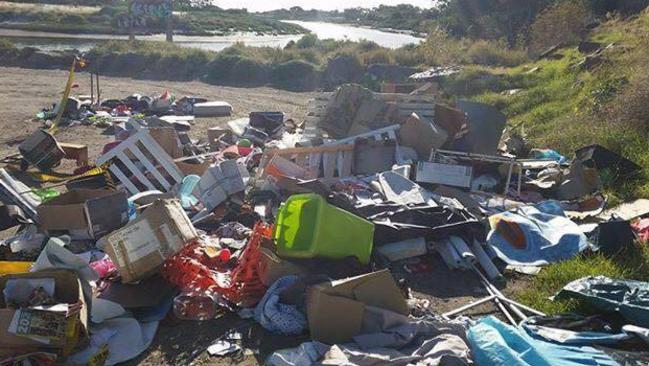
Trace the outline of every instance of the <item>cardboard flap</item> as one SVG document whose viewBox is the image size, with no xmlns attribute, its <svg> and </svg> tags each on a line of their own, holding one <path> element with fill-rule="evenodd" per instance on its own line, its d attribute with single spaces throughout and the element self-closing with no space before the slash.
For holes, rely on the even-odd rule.
<svg viewBox="0 0 649 366">
<path fill-rule="evenodd" d="M 360 302 L 337 296 L 332 296 L 316 291 L 311 292 L 308 300 L 310 304 L 307 308 L 309 326 L 312 338 L 319 341 L 332 344 L 346 342 L 361 331 L 365 305 Z"/>
<path fill-rule="evenodd" d="M 353 289 L 354 297 L 357 301 L 361 302 L 367 305 L 381 308 L 405 315 L 409 314 L 409 310 L 405 300 L 399 289 L 388 271 L 377 272 L 360 285 Z"/>
</svg>

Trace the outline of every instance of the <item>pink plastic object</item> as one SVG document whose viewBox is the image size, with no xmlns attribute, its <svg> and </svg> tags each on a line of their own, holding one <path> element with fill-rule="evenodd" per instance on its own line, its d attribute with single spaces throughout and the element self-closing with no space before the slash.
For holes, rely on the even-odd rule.
<svg viewBox="0 0 649 366">
<path fill-rule="evenodd" d="M 100 260 L 90 263 L 89 266 L 97 272 L 100 278 L 104 278 L 108 276 L 111 272 L 116 271 L 116 267 L 109 257 L 106 257 Z"/>
</svg>

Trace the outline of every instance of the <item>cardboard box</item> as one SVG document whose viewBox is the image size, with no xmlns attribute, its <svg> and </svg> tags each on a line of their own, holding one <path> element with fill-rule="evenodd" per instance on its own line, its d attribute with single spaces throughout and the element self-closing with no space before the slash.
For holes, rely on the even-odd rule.
<svg viewBox="0 0 649 366">
<path fill-rule="evenodd" d="M 310 288 L 307 295 L 307 315 L 312 339 L 330 344 L 347 342 L 361 331 L 365 307 L 372 306 L 392 311 L 406 316 L 409 312 L 406 301 L 397 285 L 388 270 L 381 271 L 345 279 L 317 285 Z"/>
<path fill-rule="evenodd" d="M 71 270 L 55 269 L 29 273 L 5 275 L 0 277 L 0 356 L 23 354 L 36 351 L 42 351 L 56 353 L 63 357 L 72 353 L 77 346 L 83 346 L 88 339 L 89 310 L 83 295 L 82 284 L 75 273 Z M 44 278 L 53 278 L 55 282 L 54 298 L 62 303 L 81 305 L 80 311 L 66 320 L 67 337 L 58 339 L 51 339 L 48 345 L 29 338 L 10 333 L 8 329 L 14 316 L 19 310 L 7 307 L 4 297 L 3 292 L 8 281 L 12 279 L 41 279 Z"/>
<path fill-rule="evenodd" d="M 119 191 L 84 189 L 76 189 L 63 194 L 37 207 L 37 211 L 39 215 L 42 228 L 48 231 L 68 231 L 74 238 L 83 239 L 96 239 L 124 225 L 128 220 L 128 205 L 125 192 Z"/>
<path fill-rule="evenodd" d="M 198 236 L 196 231 L 177 199 L 169 199 L 165 200 L 157 200 L 138 217 L 123 228 L 105 236 L 106 245 L 104 249 L 118 269 L 124 283 L 133 283 L 151 276 L 158 271 L 159 267 L 164 263 L 165 259 L 177 253 L 185 244 Z"/>
<path fill-rule="evenodd" d="M 261 253 L 258 266 L 258 271 L 261 282 L 266 286 L 269 287 L 280 278 L 290 275 L 296 275 L 305 273 L 306 271 L 303 267 L 290 261 L 281 258 L 272 251 L 271 249 L 263 247 L 259 249 Z"/>
<path fill-rule="evenodd" d="M 230 196 L 245 190 L 245 185 L 244 178 L 248 178 L 248 173 L 244 165 L 239 165 L 236 160 L 226 160 L 209 168 L 202 176 L 193 193 L 204 205 L 208 211 L 212 211 Z"/>
</svg>

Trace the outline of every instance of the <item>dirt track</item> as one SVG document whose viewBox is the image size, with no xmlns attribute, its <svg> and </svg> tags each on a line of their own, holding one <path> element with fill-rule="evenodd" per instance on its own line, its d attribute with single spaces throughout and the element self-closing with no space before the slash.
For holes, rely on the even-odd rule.
<svg viewBox="0 0 649 366">
<path fill-rule="evenodd" d="M 283 348 L 292 347 L 309 340 L 308 336 L 290 337 L 271 335 L 250 320 L 243 320 L 233 314 L 219 319 L 201 323 L 177 320 L 171 315 L 162 321 L 151 347 L 128 365 L 172 366 L 189 364 L 193 360 L 196 365 L 260 365 L 272 351 Z M 67 78 L 67 71 L 28 70 L 13 68 L 0 68 L 0 105 L 2 112 L 0 142 L 0 157 L 17 153 L 17 144 L 30 133 L 40 127 L 40 123 L 32 121 L 33 116 L 42 108 L 56 102 L 60 97 Z M 198 95 L 212 99 L 229 101 L 233 106 L 236 116 L 245 116 L 252 110 L 280 110 L 299 121 L 304 117 L 307 102 L 312 93 L 293 93 L 267 88 L 252 88 L 248 89 L 212 86 L 198 82 L 164 82 L 105 77 L 101 79 L 102 96 L 106 98 L 123 98 L 133 93 L 150 94 L 169 90 L 179 97 L 185 95 Z M 430 300 L 432 310 L 436 313 L 441 313 L 458 307 L 485 295 L 474 275 L 449 271 L 438 258 L 430 257 L 430 271 L 417 274 L 407 274 L 401 266 L 395 266 L 393 272 L 397 278 L 403 278 L 416 297 Z M 61 131 L 57 136 L 60 141 L 89 144 L 91 157 L 96 157 L 104 144 L 111 141 L 111 137 L 102 135 L 103 130 L 94 127 L 74 126 Z M 243 334 L 244 352 L 235 357 L 211 358 L 203 350 L 230 329 L 239 325 Z M 205 137 L 205 132 L 208 127 L 222 124 L 231 118 L 200 119 L 191 130 L 194 138 Z M 77 80 L 79 94 L 89 93 L 89 75 L 80 73 Z M 506 293 L 516 287 L 523 286 L 526 281 L 510 281 Z M 491 309 L 483 307 L 474 311 L 487 313 Z"/>
<path fill-rule="evenodd" d="M 17 153 L 17 144 L 42 125 L 33 121 L 35 114 L 45 107 L 50 106 L 59 100 L 67 80 L 68 71 L 52 70 L 33 70 L 0 67 L 0 108 L 2 115 L 0 122 L 0 156 Z M 116 98 L 120 99 L 135 93 L 149 95 L 169 90 L 178 97 L 186 95 L 197 95 L 216 100 L 224 100 L 232 104 L 236 117 L 242 117 L 255 110 L 280 110 L 297 119 L 303 118 L 306 111 L 306 102 L 312 95 L 308 93 L 295 93 L 268 88 L 241 88 L 214 86 L 198 82 L 178 82 L 139 80 L 111 77 L 101 77 L 100 82 L 102 98 Z M 102 134 L 103 130 L 93 127 L 75 126 L 62 130 L 56 138 L 63 142 L 73 142 L 89 144 L 91 157 L 97 156 L 104 144 L 110 141 L 110 137 Z M 193 138 L 205 138 L 207 128 L 222 124 L 233 118 L 200 118 L 192 129 Z M 75 80 L 77 94 L 90 94 L 90 85 L 89 74 L 79 72 Z"/>
</svg>

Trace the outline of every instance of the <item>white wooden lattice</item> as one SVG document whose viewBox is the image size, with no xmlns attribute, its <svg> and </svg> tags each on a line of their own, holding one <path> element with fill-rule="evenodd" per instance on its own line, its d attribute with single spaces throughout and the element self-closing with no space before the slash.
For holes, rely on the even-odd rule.
<svg viewBox="0 0 649 366">
<path fill-rule="evenodd" d="M 97 159 L 96 164 L 100 166 L 111 161 L 110 170 L 131 194 L 136 194 L 146 190 L 155 190 L 168 191 L 176 184 L 182 181 L 183 175 L 174 163 L 172 159 L 149 134 L 145 129 L 141 129 L 104 155 Z"/>
</svg>

